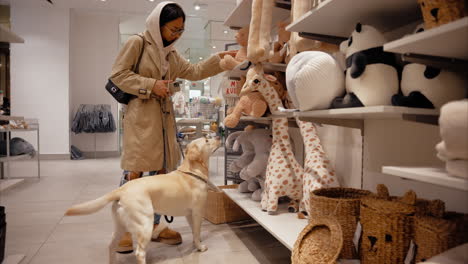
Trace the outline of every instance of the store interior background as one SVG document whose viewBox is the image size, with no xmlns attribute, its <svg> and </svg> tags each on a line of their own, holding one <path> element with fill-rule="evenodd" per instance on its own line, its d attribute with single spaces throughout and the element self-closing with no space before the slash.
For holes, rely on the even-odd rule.
<svg viewBox="0 0 468 264">
<path fill-rule="evenodd" d="M 11 44 L 11 87 L 12 115 L 39 118 L 41 128 L 41 159 L 69 159 L 69 146 L 74 145 L 92 156 L 96 148 L 98 157 L 119 155 L 119 141 L 118 132 L 102 134 L 74 134 L 70 132 L 70 125 L 79 104 L 110 104 L 116 121 L 118 116 L 118 103 L 103 89 L 120 46 L 128 37 L 144 30 L 145 18 L 157 3 L 146 0 L 55 0 L 53 6 L 44 0 L 0 0 L 0 5 L 10 5 L 11 30 L 26 40 L 24 44 Z M 466 211 L 466 196 L 463 192 L 425 183 L 407 181 L 381 173 L 381 166 L 386 165 L 415 166 L 444 166 L 435 154 L 434 147 L 440 140 L 439 127 L 419 123 L 388 120 L 371 120 L 364 123 L 366 134 L 360 130 L 335 126 L 324 126 L 319 128 L 322 143 L 334 166 L 343 186 L 375 190 L 376 184 L 385 182 L 394 195 L 402 195 L 411 187 L 423 198 L 444 200 L 449 210 Z M 236 5 L 236 0 L 206 0 L 202 2 L 190 1 L 179 1 L 187 15 L 186 31 L 175 47 L 192 62 L 196 62 L 215 52 L 224 50 L 225 44 L 234 43 L 235 32 L 224 26 L 223 22 Z M 222 78 L 221 74 L 214 78 L 193 84 L 207 96 L 221 96 L 217 89 Z M 414 25 L 410 25 L 396 32 L 386 32 L 391 40 L 411 31 Z M 27 140 L 36 145 L 34 136 L 22 135 Z M 195 4 L 200 4 L 200 10 L 195 10 Z M 363 165 L 363 156 L 367 159 L 365 163 L 370 165 Z M 34 166 L 29 174 L 35 175 Z"/>
<path fill-rule="evenodd" d="M 110 104 L 116 123 L 119 118 L 119 104 L 105 91 L 104 87 L 120 47 L 130 36 L 144 31 L 146 18 L 159 1 L 140 0 L 136 1 L 120 0 L 55 0 L 53 6 L 44 0 L 0 0 L 2 6 L 1 23 L 23 38 L 26 43 L 10 45 L 11 54 L 10 58 L 12 115 L 39 118 L 41 128 L 41 159 L 60 159 L 69 158 L 70 145 L 74 145 L 87 154 L 93 156 L 95 151 L 97 156 L 118 156 L 120 151 L 119 130 L 114 133 L 96 134 L 75 134 L 70 132 L 70 124 L 80 104 Z M 193 63 L 207 58 L 211 54 L 225 49 L 225 44 L 234 43 L 235 32 L 224 26 L 223 21 L 236 4 L 235 0 L 209 0 L 199 4 L 195 1 L 179 1 L 187 15 L 185 26 L 186 30 L 176 45 L 177 50 Z M 197 91 L 193 93 L 216 98 L 221 75 L 198 82 L 187 82 L 183 87 L 189 96 L 189 89 Z M 20 135 L 37 147 L 34 136 Z M 201 9 L 194 10 L 197 3 Z"/>
</svg>

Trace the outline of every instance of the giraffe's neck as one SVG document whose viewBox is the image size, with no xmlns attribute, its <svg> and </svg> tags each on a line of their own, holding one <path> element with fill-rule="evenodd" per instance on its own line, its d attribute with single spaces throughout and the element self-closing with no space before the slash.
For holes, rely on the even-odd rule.
<svg viewBox="0 0 468 264">
<path fill-rule="evenodd" d="M 264 80 L 265 83 L 263 89 L 260 89 L 260 91 L 263 96 L 267 102 L 269 107 L 272 114 L 280 114 L 280 112 L 278 109 L 279 107 L 283 107 L 283 104 L 276 91 L 269 83 L 268 81 Z"/>
</svg>

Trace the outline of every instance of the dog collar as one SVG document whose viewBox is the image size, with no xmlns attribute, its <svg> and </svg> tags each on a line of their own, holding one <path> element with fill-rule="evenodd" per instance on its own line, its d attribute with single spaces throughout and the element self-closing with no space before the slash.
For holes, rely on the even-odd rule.
<svg viewBox="0 0 468 264">
<path fill-rule="evenodd" d="M 177 170 L 185 174 L 187 174 L 199 180 L 205 182 L 203 183 L 208 184 L 208 181 L 202 177 L 193 173 L 189 172 L 181 171 L 183 170 Z"/>
</svg>

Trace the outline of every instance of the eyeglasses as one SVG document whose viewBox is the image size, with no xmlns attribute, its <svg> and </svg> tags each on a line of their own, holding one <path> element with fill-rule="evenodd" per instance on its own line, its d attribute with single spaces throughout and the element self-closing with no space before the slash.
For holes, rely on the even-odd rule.
<svg viewBox="0 0 468 264">
<path fill-rule="evenodd" d="M 172 29 L 166 26 L 167 30 L 168 28 L 170 32 L 171 30 L 171 36 L 181 35 L 185 30 L 184 28 L 178 29 Z"/>
</svg>

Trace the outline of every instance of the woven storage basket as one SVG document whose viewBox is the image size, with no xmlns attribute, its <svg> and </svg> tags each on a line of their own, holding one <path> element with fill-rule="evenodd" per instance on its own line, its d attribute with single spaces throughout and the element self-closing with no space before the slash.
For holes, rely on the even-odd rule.
<svg viewBox="0 0 468 264">
<path fill-rule="evenodd" d="M 425 25 L 426 30 L 435 27 L 460 19 L 468 14 L 467 9 L 466 0 L 418 0 L 422 13 Z"/>
<path fill-rule="evenodd" d="M 204 218 L 214 224 L 219 224 L 240 221 L 250 219 L 250 216 L 241 208 L 235 203 L 223 192 L 218 192 L 210 190 L 209 189 L 208 194 Z M 237 189 L 238 185 L 226 185 L 224 186 L 219 186 L 220 189 Z"/>
<path fill-rule="evenodd" d="M 449 249 L 464 243 L 468 242 L 468 215 L 451 212 L 446 212 L 443 217 L 425 216 L 419 216 L 415 218 L 415 237 L 414 239 L 417 247 L 416 262 L 424 261 Z"/>
<path fill-rule="evenodd" d="M 360 214 L 363 231 L 360 248 L 361 264 L 387 264 L 404 263 L 405 258 L 408 251 L 413 234 L 413 221 L 415 210 L 415 206 L 401 202 L 382 199 L 374 197 L 366 197 L 361 200 Z M 413 198 L 413 204 L 415 200 L 414 192 L 409 192 Z"/>
<path fill-rule="evenodd" d="M 343 236 L 343 247 L 340 256 L 343 259 L 358 259 L 359 255 L 354 246 L 353 239 L 359 219 L 360 209 L 360 202 L 361 198 L 371 195 L 371 191 L 348 188 L 324 188 L 312 192 L 310 199 L 310 219 L 314 219 L 322 216 L 329 215 L 335 218 L 340 223 Z"/>
<path fill-rule="evenodd" d="M 291 258 L 293 264 L 334 264 L 339 256 L 343 242 L 341 228 L 340 224 L 334 219 L 330 217 L 316 217 L 310 221 L 310 222 L 299 235 L 294 245 L 294 246 Z"/>
</svg>

